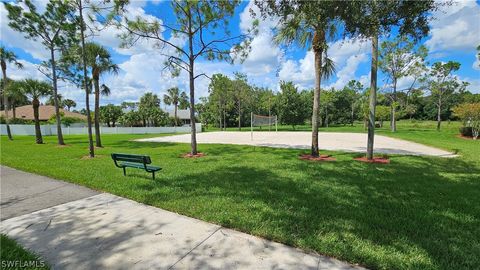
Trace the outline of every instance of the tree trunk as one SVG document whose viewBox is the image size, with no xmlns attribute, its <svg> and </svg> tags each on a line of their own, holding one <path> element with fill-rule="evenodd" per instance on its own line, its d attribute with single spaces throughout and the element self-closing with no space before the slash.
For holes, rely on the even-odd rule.
<svg viewBox="0 0 480 270">
<path fill-rule="evenodd" d="M 354 124 L 354 104 L 352 104 L 351 111 L 351 126 L 355 125 Z"/>
<path fill-rule="evenodd" d="M 50 49 L 51 58 L 52 72 L 53 91 L 54 91 L 53 95 L 55 110 L 57 133 L 58 144 L 61 145 L 65 145 L 64 141 L 61 126 L 61 119 L 59 107 L 58 96 L 57 80 L 56 71 L 56 65 L 54 51 L 53 45 Z"/>
<path fill-rule="evenodd" d="M 100 126 L 100 119 L 99 104 L 100 94 L 99 77 L 99 73 L 98 75 L 96 71 L 93 75 L 94 87 L 95 87 L 94 116 L 95 135 L 96 143 L 96 147 L 102 147 L 101 141 Z"/>
<path fill-rule="evenodd" d="M 322 57 L 325 39 L 325 34 L 322 28 L 315 32 L 313 40 L 313 45 L 315 61 L 315 84 L 313 105 L 312 112 L 312 134 L 311 155 L 315 157 L 319 157 L 318 134 L 318 128 L 319 120 L 318 122 L 319 112 L 319 107 L 321 87 L 322 69 Z"/>
<path fill-rule="evenodd" d="M 441 121 L 441 101 L 440 99 L 437 107 L 437 131 L 440 131 Z"/>
<path fill-rule="evenodd" d="M 372 50 L 371 73 L 371 80 L 369 102 L 369 115 L 368 130 L 367 153 L 367 159 L 372 161 L 373 157 L 374 140 L 375 124 L 375 115 L 377 82 L 378 48 L 378 34 L 375 34 L 372 38 Z"/>
<path fill-rule="evenodd" d="M 175 127 L 178 125 L 177 120 L 177 109 L 178 105 L 176 102 L 174 105 L 174 123 Z"/>
<path fill-rule="evenodd" d="M 391 109 L 391 130 L 392 132 L 396 132 L 396 119 L 395 115 L 396 113 L 396 109 L 394 105 L 393 105 Z"/>
<path fill-rule="evenodd" d="M 329 122 L 328 124 L 328 109 L 326 106 L 325 111 L 325 125 L 328 129 Z"/>
<path fill-rule="evenodd" d="M 219 126 L 220 130 L 223 130 L 222 123 L 223 122 L 222 117 L 222 112 L 220 109 L 219 118 Z"/>
<path fill-rule="evenodd" d="M 87 79 L 88 77 L 86 64 L 85 43 L 85 38 L 84 31 L 85 23 L 83 17 L 83 13 L 82 0 L 78 0 L 79 6 L 79 12 L 81 25 L 80 30 L 81 28 L 81 42 L 82 60 L 84 80 L 85 97 L 86 105 L 85 103 L 86 108 L 87 120 L 88 131 L 89 145 L 89 155 L 92 159 L 94 156 L 94 149 L 92 131 L 92 124 L 89 103 L 89 95 Z"/>
<path fill-rule="evenodd" d="M 225 132 L 227 127 L 226 118 L 226 110 L 224 107 L 223 114 L 223 129 Z"/>
<path fill-rule="evenodd" d="M 12 103 L 12 118 L 15 119 L 16 119 L 16 104 L 14 103 Z"/>
<path fill-rule="evenodd" d="M 190 99 L 190 107 L 191 141 L 191 154 L 196 156 L 197 152 L 196 130 L 195 119 L 195 105 L 194 92 L 195 88 L 194 81 L 195 80 L 194 73 L 194 63 L 193 42 L 192 19 L 191 9 L 188 9 L 188 26 L 189 48 L 189 77 Z"/>
<path fill-rule="evenodd" d="M 8 102 L 8 97 L 6 91 L 7 82 L 6 69 L 6 63 L 2 60 L 1 64 L 3 79 L 3 86 L 2 84 L 3 90 L 2 88 L 4 105 L 5 116 L 5 120 L 7 132 L 7 135 L 9 140 L 13 140 L 13 139 L 10 128 L 9 122 L 8 109 L 9 109 Z"/>
<path fill-rule="evenodd" d="M 239 109 L 238 110 L 238 130 L 241 131 L 241 102 L 239 99 L 238 106 Z"/>
<path fill-rule="evenodd" d="M 393 84 L 393 93 L 392 100 L 393 100 L 391 108 L 391 130 L 392 132 L 396 132 L 396 115 L 395 117 L 396 109 L 396 99 L 397 101 L 396 93 L 397 81 L 398 80 L 394 79 Z"/>
<path fill-rule="evenodd" d="M 192 57 L 190 61 L 191 69 L 189 73 L 190 87 L 190 114 L 191 134 L 191 154 L 196 156 L 197 152 L 196 129 L 195 120 L 195 114 L 194 109 L 195 111 L 194 98 L 194 79 L 193 68 L 194 62 L 193 64 L 193 59 Z"/>
<path fill-rule="evenodd" d="M 34 116 L 35 131 L 36 143 L 39 144 L 43 144 L 43 141 L 40 127 L 39 116 L 39 105 L 40 107 L 39 100 L 36 98 L 32 100 L 32 104 Z"/>
</svg>

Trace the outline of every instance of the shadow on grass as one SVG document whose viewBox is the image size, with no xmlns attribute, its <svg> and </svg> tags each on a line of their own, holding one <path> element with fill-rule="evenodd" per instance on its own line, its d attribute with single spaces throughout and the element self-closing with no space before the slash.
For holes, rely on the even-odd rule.
<svg viewBox="0 0 480 270">
<path fill-rule="evenodd" d="M 191 172 L 156 182 L 144 183 L 134 187 L 145 192 L 145 203 L 183 209 L 182 213 L 286 243 L 376 268 L 447 269 L 453 266 L 457 269 L 475 268 L 480 262 L 476 254 L 480 254 L 480 246 L 473 239 L 479 239 L 478 198 L 480 187 L 480 180 L 469 177 L 468 172 L 480 176 L 480 170 L 473 169 L 466 173 L 469 164 L 457 159 L 441 162 L 437 159 L 433 162 L 425 158 L 400 157 L 392 164 L 386 165 L 356 163 L 349 160 L 338 161 L 333 164 L 323 164 L 298 161 L 289 167 L 284 164 L 272 164 L 270 168 L 262 169 L 252 166 L 232 165 L 205 172 Z M 282 173 L 285 169 L 289 171 L 300 172 L 308 176 Z M 288 151 L 274 151 L 276 156 L 283 155 Z"/>
<path fill-rule="evenodd" d="M 124 177 L 109 159 L 78 160 L 80 147 L 83 155 L 85 143 L 64 149 L 61 160 L 58 156 L 24 151 L 16 155 L 12 154 L 18 149 L 9 148 L 11 155 L 4 155 L 12 162 L 21 159 L 21 163 L 15 163 L 31 171 L 45 173 L 45 168 L 55 167 L 48 174 L 149 204 L 279 241 L 375 268 L 392 269 L 475 269 L 480 263 L 480 206 L 478 202 L 480 186 L 480 168 L 473 160 L 399 156 L 391 156 L 392 164 L 368 164 L 352 161 L 354 154 L 334 152 L 337 162 L 323 163 L 300 161 L 297 156 L 306 150 L 277 149 L 260 147 L 225 145 L 200 145 L 199 151 L 207 153 L 207 157 L 196 159 L 181 159 L 179 155 L 189 151 L 189 144 L 132 142 L 127 136 L 125 140 L 104 140 L 107 148 L 100 151 L 105 156 L 111 151 L 144 154 L 150 155 L 154 164 L 164 168 L 155 181 L 136 176 Z M 65 158 L 66 153 L 76 158 L 71 160 Z"/>
</svg>

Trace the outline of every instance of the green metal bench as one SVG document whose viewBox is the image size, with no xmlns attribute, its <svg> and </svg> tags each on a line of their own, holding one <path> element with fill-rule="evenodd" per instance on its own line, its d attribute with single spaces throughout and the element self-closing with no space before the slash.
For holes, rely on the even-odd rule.
<svg viewBox="0 0 480 270">
<path fill-rule="evenodd" d="M 123 169 L 124 176 L 126 176 L 126 169 L 127 167 L 146 170 L 144 171 L 152 173 L 152 178 L 155 179 L 155 172 L 161 170 L 162 168 L 157 166 L 149 165 L 147 164 L 151 164 L 151 160 L 149 156 L 142 155 L 126 154 L 112 153 L 111 156 L 114 162 L 116 167 Z"/>
</svg>

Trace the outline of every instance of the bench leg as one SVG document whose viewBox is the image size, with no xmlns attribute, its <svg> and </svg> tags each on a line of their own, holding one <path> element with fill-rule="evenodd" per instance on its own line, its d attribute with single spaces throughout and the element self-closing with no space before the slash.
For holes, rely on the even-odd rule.
<svg viewBox="0 0 480 270">
<path fill-rule="evenodd" d="M 127 168 L 123 167 L 123 173 L 125 177 L 126 175 L 126 169 Z"/>
<path fill-rule="evenodd" d="M 155 180 L 155 171 L 153 171 L 152 174 L 152 179 Z"/>
</svg>

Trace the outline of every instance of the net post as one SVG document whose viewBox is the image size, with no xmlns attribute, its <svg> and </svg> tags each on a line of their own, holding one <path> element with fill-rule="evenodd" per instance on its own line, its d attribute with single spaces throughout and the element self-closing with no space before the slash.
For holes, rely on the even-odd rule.
<svg viewBox="0 0 480 270">
<path fill-rule="evenodd" d="M 253 142 L 253 112 L 251 112 L 251 139 Z"/>
<path fill-rule="evenodd" d="M 278 124 L 277 126 L 278 122 L 278 119 L 276 114 L 275 117 L 275 128 L 277 133 L 278 129 Z"/>
</svg>

